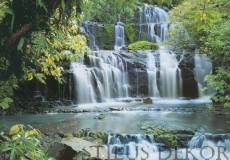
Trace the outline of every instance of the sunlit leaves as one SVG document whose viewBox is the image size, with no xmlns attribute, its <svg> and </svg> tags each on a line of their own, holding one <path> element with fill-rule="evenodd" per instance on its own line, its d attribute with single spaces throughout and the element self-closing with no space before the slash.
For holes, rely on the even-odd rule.
<svg viewBox="0 0 230 160">
<path fill-rule="evenodd" d="M 1 154 L 6 156 L 7 157 L 11 160 L 17 160 L 15 159 L 26 160 L 52 160 L 47 155 L 46 151 L 41 147 L 40 139 L 41 135 L 40 131 L 34 128 L 30 127 L 25 127 L 24 125 L 20 124 L 16 124 L 10 128 L 9 135 L 6 135 L 2 132 L 0 136 L 4 138 L 0 145 L 0 150 Z"/>
<path fill-rule="evenodd" d="M 7 97 L 5 98 L 0 100 L 0 108 L 4 109 L 2 110 L 8 109 L 13 101 L 11 98 Z"/>
<path fill-rule="evenodd" d="M 56 13 L 53 17 L 50 18 L 49 27 L 49 31 L 41 31 L 33 32 L 31 37 L 31 41 L 26 45 L 26 53 L 25 58 L 29 60 L 32 65 L 26 71 L 26 79 L 29 80 L 36 79 L 42 83 L 45 83 L 47 77 L 53 77 L 60 82 L 62 81 L 62 75 L 64 71 L 63 63 L 75 60 L 81 57 L 88 51 L 87 42 L 85 36 L 79 34 L 78 24 L 75 16 L 69 15 L 68 19 L 65 23 L 61 23 L 56 14 L 60 15 L 59 8 Z"/>
<path fill-rule="evenodd" d="M 8 1 L 6 0 L 0 0 L 0 23 L 2 21 L 5 16 L 8 9 Z"/>
</svg>

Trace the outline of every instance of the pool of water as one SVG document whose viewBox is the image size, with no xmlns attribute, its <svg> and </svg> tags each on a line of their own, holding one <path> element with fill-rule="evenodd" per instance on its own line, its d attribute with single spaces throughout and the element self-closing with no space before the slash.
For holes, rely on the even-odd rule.
<svg viewBox="0 0 230 160">
<path fill-rule="evenodd" d="M 230 116 L 226 115 L 218 115 L 208 112 L 198 112 L 156 111 L 150 111 L 136 110 L 134 111 L 124 111 L 102 112 L 92 112 L 71 114 L 59 113 L 43 114 L 39 114 L 35 115 L 25 114 L 10 116 L 1 116 L 0 121 L 1 129 L 5 129 L 10 126 L 16 123 L 29 124 L 34 126 L 45 132 L 54 132 L 58 131 L 67 132 L 71 132 L 77 129 L 84 128 L 84 129 L 88 128 L 95 131 L 100 131 L 116 133 L 122 133 L 133 134 L 144 133 L 143 129 L 151 127 L 152 128 L 159 128 L 161 127 L 173 129 L 193 129 L 204 128 L 207 132 L 216 133 L 225 133 L 230 132 Z M 101 114 L 105 114 L 105 119 L 101 120 L 95 118 Z"/>
</svg>

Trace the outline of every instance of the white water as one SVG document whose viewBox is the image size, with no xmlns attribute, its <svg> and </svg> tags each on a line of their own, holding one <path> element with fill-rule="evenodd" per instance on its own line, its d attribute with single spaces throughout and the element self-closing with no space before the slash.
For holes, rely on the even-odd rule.
<svg viewBox="0 0 230 160">
<path fill-rule="evenodd" d="M 193 138 L 189 141 L 189 145 L 187 149 L 183 148 L 180 148 L 176 150 L 172 149 L 168 149 L 164 148 L 164 144 L 160 144 L 155 142 L 153 135 L 109 135 L 108 140 L 107 150 L 109 148 L 110 157 L 114 157 L 124 159 L 132 159 L 139 160 L 143 159 L 150 160 L 156 160 L 165 159 L 169 160 L 176 159 L 181 159 L 194 160 L 192 159 L 203 160 L 207 159 L 210 160 L 217 160 L 219 157 L 219 160 L 228 160 L 230 157 L 230 142 L 229 138 L 225 138 L 223 141 L 219 141 L 215 142 L 206 138 L 204 134 L 200 133 L 196 133 Z"/>
<path fill-rule="evenodd" d="M 125 47 L 125 33 L 123 23 L 119 21 L 115 26 L 115 44 L 114 48 L 115 50 L 119 50 L 124 47 Z"/>
<path fill-rule="evenodd" d="M 88 66 L 82 63 L 76 62 L 71 65 L 71 70 L 73 71 L 75 83 L 76 99 L 79 104 L 85 103 L 102 102 L 107 101 L 112 98 L 128 97 L 128 79 L 126 66 L 125 62 L 120 55 L 115 52 L 105 51 L 101 51 L 99 52 L 95 52 L 89 55 L 88 56 L 90 64 Z"/>
<path fill-rule="evenodd" d="M 158 68 L 157 70 L 156 64 L 155 57 L 153 52 L 148 52 L 147 57 L 147 66 L 148 82 L 148 86 L 149 96 L 152 97 L 159 97 L 160 95 L 158 88 L 157 81 L 157 74 Z"/>
<path fill-rule="evenodd" d="M 84 22 L 83 24 L 86 31 L 87 36 L 88 34 L 89 40 L 89 47 L 93 50 L 99 50 L 99 48 L 96 43 L 96 27 L 97 23 L 96 22 L 84 21 Z"/>
<path fill-rule="evenodd" d="M 164 97 L 172 98 L 176 98 L 182 95 L 182 84 L 181 71 L 179 67 L 179 62 L 176 57 L 176 54 L 175 54 L 171 52 L 166 48 L 161 46 L 159 50 L 160 58 L 160 80 L 161 96 Z"/>
<path fill-rule="evenodd" d="M 171 53 L 167 47 L 161 46 L 159 50 L 160 58 L 160 93 L 157 86 L 157 69 L 155 66 L 155 59 L 151 52 L 148 53 L 148 59 L 147 68 L 149 88 L 149 95 L 153 97 L 157 97 L 161 94 L 162 97 L 175 98 L 182 96 L 182 83 L 181 72 L 179 68 L 179 63 L 177 59 L 175 54 Z M 140 13 L 140 34 L 145 31 L 147 35 L 147 40 L 154 41 L 158 43 L 162 41 L 166 40 L 167 36 L 168 26 L 168 13 L 162 9 L 158 7 L 150 5 L 145 4 L 145 6 L 139 9 Z M 146 25 L 147 27 L 147 31 L 143 30 Z"/>
<path fill-rule="evenodd" d="M 198 85 L 199 91 L 199 96 L 201 97 L 205 96 L 209 96 L 213 94 L 213 90 L 210 88 L 207 89 L 207 91 L 203 91 L 203 88 L 206 87 L 207 87 L 205 80 L 205 78 L 207 75 L 212 73 L 212 61 L 208 57 L 203 54 L 197 54 L 199 53 L 195 54 L 194 59 L 195 66 L 194 71 L 194 75 Z"/>
<path fill-rule="evenodd" d="M 158 42 L 163 41 L 165 40 L 167 36 L 168 26 L 168 21 L 167 23 L 168 17 L 168 13 L 162 9 L 158 7 L 150 5 L 145 4 L 145 6 L 140 8 L 139 9 L 140 22 L 139 23 L 140 29 L 139 33 L 140 31 L 139 39 L 146 39 L 150 41 Z"/>
</svg>

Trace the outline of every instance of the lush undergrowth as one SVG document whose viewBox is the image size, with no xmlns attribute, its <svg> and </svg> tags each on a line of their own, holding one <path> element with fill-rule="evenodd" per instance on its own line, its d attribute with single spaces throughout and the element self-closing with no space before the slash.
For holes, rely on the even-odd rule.
<svg viewBox="0 0 230 160">
<path fill-rule="evenodd" d="M 9 133 L 6 134 L 2 133 L 0 135 L 0 154 L 1 152 L 0 158 L 8 159 L 13 160 L 19 159 L 22 160 L 53 160 L 47 154 L 45 150 L 41 145 L 40 138 L 41 140 L 42 135 L 39 131 L 35 129 L 30 127 L 26 127 L 20 124 L 16 125 L 15 125 L 10 128 Z"/>
</svg>

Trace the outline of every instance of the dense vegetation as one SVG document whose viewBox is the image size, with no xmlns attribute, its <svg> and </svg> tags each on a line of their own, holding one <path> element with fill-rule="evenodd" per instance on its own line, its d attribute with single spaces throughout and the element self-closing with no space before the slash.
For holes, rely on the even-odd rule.
<svg viewBox="0 0 230 160">
<path fill-rule="evenodd" d="M 221 104 L 225 107 L 230 107 L 230 88 L 228 83 L 230 82 L 230 50 L 229 46 L 230 42 L 230 4 L 228 0 L 195 0 L 193 1 L 187 0 L 172 10 L 172 22 L 176 22 L 174 29 L 171 33 L 173 37 L 173 43 L 177 46 L 184 48 L 191 44 L 195 44 L 202 54 L 206 54 L 213 59 L 214 66 L 214 70 L 213 74 L 207 77 L 207 81 L 209 85 L 213 87 L 218 93 L 213 97 L 213 101 L 217 104 Z M 181 28 L 185 28 L 187 34 L 181 32 Z"/>
<path fill-rule="evenodd" d="M 92 0 L 88 0 L 86 4 L 85 2 L 83 6 L 84 15 L 87 20 L 93 20 L 98 22 L 109 23 L 115 23 L 115 22 L 120 20 L 123 22 L 128 22 L 133 21 L 136 17 L 136 12 L 134 11 L 137 11 L 139 6 L 143 5 L 144 3 L 162 6 L 167 6 L 165 7 L 171 8 L 174 6 L 178 5 L 179 3 L 183 1 L 184 0 L 112 0 L 114 1 L 106 0 L 96 0 L 98 1 Z"/>
<path fill-rule="evenodd" d="M 68 3 L 63 0 L 62 2 L 55 0 L 49 1 L 35 0 L 37 1 L 16 0 L 12 1 L 8 0 L 0 0 L 0 27 L 1 31 L 0 36 L 0 63 L 0 107 L 6 109 L 13 101 L 12 97 L 14 93 L 14 90 L 18 88 L 20 83 L 21 83 L 35 79 L 40 83 L 45 84 L 48 77 L 54 77 L 57 81 L 62 82 L 62 74 L 64 71 L 63 65 L 82 56 L 88 51 L 85 36 L 81 35 L 79 31 L 79 24 L 81 20 L 80 1 L 68 1 Z"/>
</svg>

